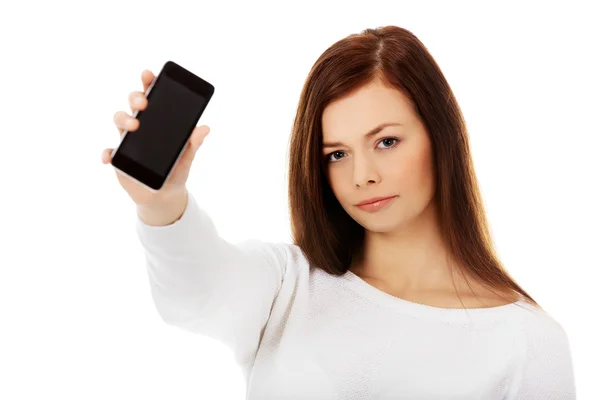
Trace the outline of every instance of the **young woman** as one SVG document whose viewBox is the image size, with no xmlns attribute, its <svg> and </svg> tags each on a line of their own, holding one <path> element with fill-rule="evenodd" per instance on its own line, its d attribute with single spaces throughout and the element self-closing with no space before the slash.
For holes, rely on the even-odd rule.
<svg viewBox="0 0 600 400">
<path fill-rule="evenodd" d="M 540 399 L 575 399 L 573 369 L 567 336 L 559 323 L 540 308 L 530 295 L 511 278 L 494 251 L 470 154 L 467 131 L 460 108 L 444 76 L 424 45 L 409 31 L 392 25 L 348 36 L 325 51 L 311 69 L 300 98 L 291 138 L 289 166 L 289 194 L 293 244 L 250 240 L 233 244 L 219 236 L 210 218 L 185 187 L 193 157 L 210 129 L 206 126 L 196 128 L 189 145 L 166 187 L 155 195 L 118 174 L 120 183 L 137 205 L 139 237 L 145 250 L 152 293 L 156 308 L 166 323 L 216 338 L 231 347 L 247 379 L 248 399 Z M 137 129 L 137 120 L 124 112 L 116 113 L 115 122 L 120 131 Z M 133 92 L 130 97 L 132 112 L 146 107 L 144 92 Z M 145 92 L 154 75 L 146 70 L 141 76 Z M 110 163 L 110 148 L 103 153 L 103 162 Z"/>
</svg>

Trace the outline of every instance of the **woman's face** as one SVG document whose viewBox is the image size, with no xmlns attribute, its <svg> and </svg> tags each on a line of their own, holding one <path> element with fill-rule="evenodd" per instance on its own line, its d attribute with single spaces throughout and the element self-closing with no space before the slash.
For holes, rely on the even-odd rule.
<svg viewBox="0 0 600 400">
<path fill-rule="evenodd" d="M 422 213 L 430 204 L 435 190 L 431 147 L 428 134 L 409 99 L 396 89 L 385 85 L 382 81 L 376 80 L 351 94 L 328 105 L 322 115 L 323 143 L 322 153 L 325 160 L 327 178 L 334 194 L 345 211 L 358 223 L 370 232 L 390 233 L 402 227 Z M 362 201 L 381 196 L 393 196 L 392 200 L 376 211 L 362 209 L 356 205 Z M 383 125 L 382 129 L 372 130 Z"/>
</svg>

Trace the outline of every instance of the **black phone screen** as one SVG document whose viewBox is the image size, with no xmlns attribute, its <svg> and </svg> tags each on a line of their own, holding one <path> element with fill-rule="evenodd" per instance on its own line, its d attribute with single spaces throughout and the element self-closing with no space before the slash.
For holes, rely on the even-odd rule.
<svg viewBox="0 0 600 400">
<path fill-rule="evenodd" d="M 145 110 L 138 112 L 139 128 L 132 132 L 128 132 L 119 149 L 123 154 L 162 177 L 166 176 L 196 125 L 199 111 L 203 109 L 207 102 L 205 97 L 191 90 L 179 82 L 165 75 L 158 79 L 148 95 L 148 104 Z"/>
<path fill-rule="evenodd" d="M 167 62 L 161 72 L 157 77 L 147 96 L 148 102 L 146 109 L 138 112 L 136 117 L 139 121 L 139 126 L 137 130 L 126 133 L 111 161 L 114 166 L 149 187 L 158 190 L 163 184 L 189 138 L 199 119 L 211 98 L 215 88 L 204 80 L 172 62 Z"/>
</svg>

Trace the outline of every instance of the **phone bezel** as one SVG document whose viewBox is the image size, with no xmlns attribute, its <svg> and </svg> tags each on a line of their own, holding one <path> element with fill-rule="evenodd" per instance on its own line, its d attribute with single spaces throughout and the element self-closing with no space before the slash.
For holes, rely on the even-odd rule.
<svg viewBox="0 0 600 400">
<path fill-rule="evenodd" d="M 188 142 L 192 132 L 211 99 L 214 92 L 214 86 L 208 82 L 172 61 L 167 61 L 164 65 L 160 72 L 148 88 L 145 94 L 148 100 L 151 101 L 152 93 L 152 89 L 164 75 L 176 81 L 177 81 L 191 90 L 204 97 L 206 100 L 203 107 L 198 110 L 195 118 L 195 122 L 187 134 L 187 138 L 183 143 L 178 152 L 173 158 L 169 166 L 167 175 L 163 176 L 160 175 L 134 160 L 119 151 L 119 147 L 127 138 L 128 131 L 125 131 L 120 142 L 118 147 L 114 149 L 112 156 L 111 164 L 121 173 L 141 184 L 152 191 L 159 191 L 171 174 L 174 166 L 180 158 Z M 133 114 L 134 117 L 143 112 L 143 110 Z"/>
</svg>

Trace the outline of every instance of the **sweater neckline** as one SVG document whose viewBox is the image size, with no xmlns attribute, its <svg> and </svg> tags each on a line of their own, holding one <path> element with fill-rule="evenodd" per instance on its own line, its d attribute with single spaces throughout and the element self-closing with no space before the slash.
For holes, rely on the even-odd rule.
<svg viewBox="0 0 600 400">
<path fill-rule="evenodd" d="M 423 316 L 436 317 L 446 319 L 462 318 L 466 315 L 481 317 L 497 317 L 513 310 L 517 307 L 521 307 L 529 305 L 522 298 L 514 302 L 498 306 L 474 308 L 445 308 L 433 306 L 415 302 L 391 295 L 373 286 L 349 270 L 342 277 L 349 282 L 353 289 L 368 299 L 386 307 L 390 307 L 415 316 Z"/>
</svg>

